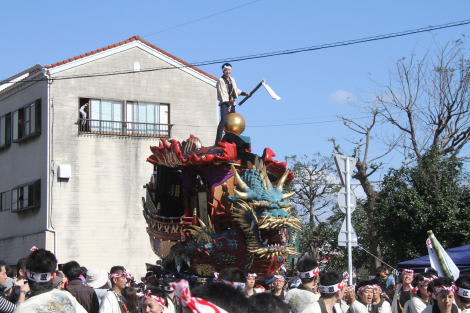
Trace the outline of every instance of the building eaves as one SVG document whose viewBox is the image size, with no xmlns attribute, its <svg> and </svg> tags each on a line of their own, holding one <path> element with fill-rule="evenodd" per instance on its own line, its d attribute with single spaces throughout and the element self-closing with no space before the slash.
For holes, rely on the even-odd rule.
<svg viewBox="0 0 470 313">
<path fill-rule="evenodd" d="M 12 89 L 13 87 L 18 86 L 19 81 L 20 82 L 26 82 L 34 76 L 38 76 L 36 75 L 44 70 L 43 66 L 37 64 L 33 66 L 14 75 L 10 77 L 0 81 L 0 93 L 2 94 Z"/>
<path fill-rule="evenodd" d="M 47 69 L 51 69 L 55 67 L 69 63 L 89 56 L 115 48 L 134 41 L 139 41 L 153 49 L 157 50 L 159 52 L 188 67 L 213 80 L 217 80 L 217 78 L 210 74 L 171 54 L 166 51 L 161 49 L 149 42 L 143 39 L 139 36 L 134 36 L 121 42 L 114 44 L 98 49 L 76 56 L 59 62 L 48 65 L 43 68 Z"/>
</svg>

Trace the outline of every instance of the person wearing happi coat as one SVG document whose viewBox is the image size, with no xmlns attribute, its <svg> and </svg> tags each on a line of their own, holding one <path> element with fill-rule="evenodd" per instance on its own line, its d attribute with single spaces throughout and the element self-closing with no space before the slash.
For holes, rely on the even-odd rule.
<svg viewBox="0 0 470 313">
<path fill-rule="evenodd" d="M 235 79 L 231 77 L 232 69 L 232 65 L 229 63 L 224 63 L 222 66 L 223 75 L 217 82 L 216 86 L 217 92 L 217 98 L 219 102 L 220 116 L 220 120 L 218 125 L 215 143 L 216 145 L 222 138 L 226 120 L 229 113 L 235 113 L 235 101 L 240 95 L 244 96 L 248 96 L 250 94 L 238 89 Z"/>
<path fill-rule="evenodd" d="M 301 313 L 341 313 L 347 310 L 347 305 L 343 304 L 341 301 L 344 295 L 347 286 L 343 279 L 342 275 L 332 272 L 328 272 L 324 273 L 320 273 L 320 285 L 319 283 L 320 299 L 313 303 L 308 305 Z M 341 307 L 346 305 L 346 308 Z"/>
<path fill-rule="evenodd" d="M 392 302 L 392 313 L 402 313 L 406 302 L 411 299 L 412 283 L 414 276 L 414 271 L 410 269 L 404 269 L 402 273 L 402 284 L 397 284 Z"/>
</svg>

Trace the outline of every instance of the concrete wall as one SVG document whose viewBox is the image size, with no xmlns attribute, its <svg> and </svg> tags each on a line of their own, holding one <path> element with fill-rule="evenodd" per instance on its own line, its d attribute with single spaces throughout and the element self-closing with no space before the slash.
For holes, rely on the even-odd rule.
<svg viewBox="0 0 470 313">
<path fill-rule="evenodd" d="M 60 263 L 74 259 L 86 266 L 108 269 L 113 265 L 124 265 L 138 277 L 145 272 L 145 262 L 154 263 L 157 258 L 151 249 L 142 212 L 141 198 L 144 194 L 143 185 L 148 181 L 153 169 L 146 159 L 150 154 L 149 146 L 158 144 L 158 138 L 149 139 L 92 135 L 79 135 L 77 123 L 79 97 L 170 103 L 170 123 L 175 124 L 172 134 L 178 140 L 186 139 L 190 133 L 199 136 L 205 145 L 212 145 L 215 137 L 217 104 L 215 88 L 195 77 L 180 70 L 164 70 L 145 73 L 67 80 L 55 80 L 51 88 L 51 119 L 54 127 L 51 133 L 53 170 L 60 164 L 71 164 L 72 178 L 67 182 L 59 182 L 56 177 L 52 177 L 52 224 L 57 233 L 57 255 Z M 128 50 L 58 73 L 57 76 L 64 76 L 132 69 L 134 62 L 139 62 L 142 69 L 168 65 L 138 47 Z M 206 127 L 191 127 L 186 125 L 198 125 Z"/>
<path fill-rule="evenodd" d="M 45 81 L 25 84 L 20 83 L 18 87 L 14 87 L 10 90 L 3 91 L 0 95 L 0 115 L 14 111 L 40 98 L 42 99 L 41 112 L 41 136 L 19 143 L 12 143 L 10 147 L 0 151 L 0 192 L 8 191 L 19 185 L 41 179 L 41 201 L 40 208 L 16 213 L 8 211 L 0 212 L 0 258 L 11 264 L 16 264 L 17 259 L 26 255 L 32 246 L 45 247 L 45 235 L 47 210 L 46 206 L 47 192 L 47 185 L 46 181 L 47 173 L 47 85 Z"/>
</svg>

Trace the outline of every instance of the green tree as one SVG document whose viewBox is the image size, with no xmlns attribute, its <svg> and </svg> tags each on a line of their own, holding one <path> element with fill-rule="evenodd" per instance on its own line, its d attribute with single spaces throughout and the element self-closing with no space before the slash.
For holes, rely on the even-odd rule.
<svg viewBox="0 0 470 313">
<path fill-rule="evenodd" d="M 393 264 L 397 262 L 427 254 L 425 243 L 428 229 L 433 231 L 444 247 L 452 247 L 462 245 L 470 242 L 470 187 L 468 177 L 464 174 L 462 161 L 455 156 L 445 157 L 438 151 L 431 151 L 424 155 L 421 155 L 419 164 L 412 166 L 404 166 L 398 169 L 391 169 L 384 180 L 377 204 L 379 214 L 377 218 L 377 225 L 385 259 Z"/>
</svg>

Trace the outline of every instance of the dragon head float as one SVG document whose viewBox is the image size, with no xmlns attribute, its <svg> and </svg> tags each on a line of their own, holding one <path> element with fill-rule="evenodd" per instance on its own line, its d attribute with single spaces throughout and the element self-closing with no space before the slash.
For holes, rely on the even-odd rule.
<svg viewBox="0 0 470 313">
<path fill-rule="evenodd" d="M 284 192 L 284 188 L 293 178 L 293 173 L 286 168 L 286 163 L 273 160 L 274 153 L 267 147 L 261 157 L 252 154 L 239 142 L 221 142 L 212 147 L 202 147 L 198 139 L 192 135 L 188 140 L 181 142 L 174 140 L 168 142 L 162 139 L 159 146 L 151 147 L 152 154 L 147 160 L 156 166 L 150 182 L 146 186 L 148 195 L 143 199 L 144 215 L 148 225 L 147 229 L 154 251 L 162 258 L 165 268 L 203 276 L 208 276 L 227 267 L 235 267 L 257 273 L 261 278 L 276 273 L 289 257 L 297 254 L 296 249 L 297 236 L 302 223 L 290 213 L 293 206 L 288 201 L 294 192 Z"/>
</svg>

